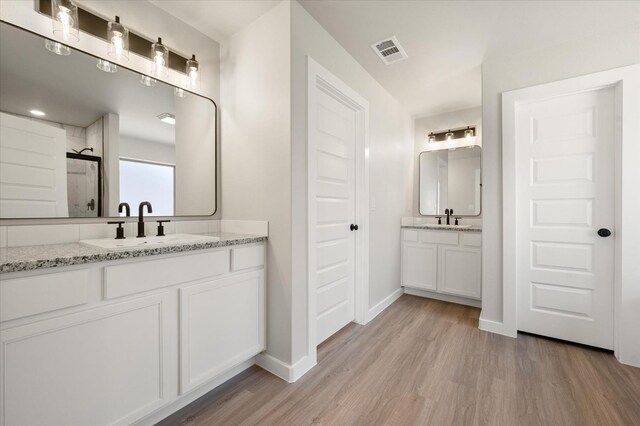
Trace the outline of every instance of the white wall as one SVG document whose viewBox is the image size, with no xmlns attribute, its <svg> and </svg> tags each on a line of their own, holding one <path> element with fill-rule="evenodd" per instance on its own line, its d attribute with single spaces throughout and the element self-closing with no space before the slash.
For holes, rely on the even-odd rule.
<svg viewBox="0 0 640 426">
<path fill-rule="evenodd" d="M 292 25 L 292 71 L 291 106 L 292 128 L 292 182 L 293 198 L 292 202 L 293 328 L 293 363 L 307 356 L 307 301 L 306 178 L 307 174 L 306 141 L 306 102 L 307 84 L 306 57 L 310 56 L 370 102 L 370 153 L 370 230 L 362 230 L 370 234 L 370 279 L 369 308 L 374 306 L 400 288 L 400 225 L 402 216 L 411 212 L 411 188 L 413 140 L 412 133 L 413 127 L 411 118 L 392 96 L 351 56 L 301 5 L 294 1 L 291 5 Z"/>
<path fill-rule="evenodd" d="M 291 362 L 291 292 L 291 176 L 290 35 L 290 12 L 288 2 L 283 2 L 231 37 L 222 45 L 221 66 L 221 117 L 222 193 L 223 219 L 269 220 L 269 238 L 267 244 L 267 352 L 285 363 Z"/>
<path fill-rule="evenodd" d="M 77 0 L 79 6 L 85 8 L 102 17 L 109 19 L 116 15 L 120 16 L 123 24 L 132 31 L 154 41 L 159 35 L 168 47 L 186 57 L 196 54 L 201 65 L 201 87 L 198 93 L 212 99 L 220 105 L 220 48 L 219 43 L 206 36 L 187 24 L 147 1 L 89 0 Z M 21 0 L 2 0 L 0 11 L 1 19 L 44 36 L 52 37 L 51 19 L 36 12 L 33 1 Z M 105 56 L 107 49 L 107 42 L 81 32 L 80 41 L 72 46 L 97 56 Z M 145 74 L 149 72 L 150 60 L 131 53 L 128 61 L 122 65 Z M 184 86 L 184 75 L 171 70 L 166 81 L 177 86 Z M 94 221 L 104 221 L 104 219 L 82 220 L 73 219 L 52 221 L 44 219 L 29 221 L 33 223 L 68 223 Z M 217 195 L 220 191 L 219 157 L 218 155 Z M 221 218 L 221 209 L 219 208 L 214 218 Z M 3 224 L 11 225 L 17 221 L 2 221 Z M 220 195 L 218 195 L 218 205 L 220 205 Z"/>
<path fill-rule="evenodd" d="M 416 118 L 414 123 L 415 139 L 415 144 L 413 156 L 414 169 L 413 180 L 413 208 L 412 212 L 415 217 L 420 216 L 419 205 L 419 156 L 421 152 L 430 150 L 445 149 L 452 147 L 465 146 L 466 142 L 452 144 L 446 141 L 429 144 L 427 136 L 430 132 L 436 132 L 444 130 L 464 127 L 469 126 L 476 126 L 476 140 L 473 144 L 482 146 L 483 135 L 482 122 L 482 108 L 481 106 L 430 116 Z"/>
<path fill-rule="evenodd" d="M 536 85 L 632 64 L 640 62 L 640 25 L 595 39 L 576 40 L 547 49 L 523 52 L 516 56 L 492 59 L 483 64 L 483 80 L 482 84 L 483 102 L 482 110 L 484 139 L 482 160 L 483 170 L 483 232 L 482 265 L 482 319 L 491 321 L 502 322 L 502 180 L 502 152 L 501 93 L 507 91 Z"/>
<path fill-rule="evenodd" d="M 120 158 L 124 158 L 142 161 L 170 164 L 175 165 L 175 153 L 176 149 L 174 144 L 168 144 L 138 139 L 123 135 L 120 135 Z"/>
</svg>

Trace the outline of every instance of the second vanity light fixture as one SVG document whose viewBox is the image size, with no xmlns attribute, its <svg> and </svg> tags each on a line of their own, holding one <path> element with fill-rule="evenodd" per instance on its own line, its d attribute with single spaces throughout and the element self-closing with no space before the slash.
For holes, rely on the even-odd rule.
<svg viewBox="0 0 640 426">
<path fill-rule="evenodd" d="M 444 130 L 446 131 L 431 132 L 427 135 L 427 139 L 429 143 L 437 142 L 450 141 L 458 139 L 465 139 L 470 142 L 475 136 L 475 132 L 476 128 L 472 126 L 468 126 L 461 128 Z"/>
</svg>

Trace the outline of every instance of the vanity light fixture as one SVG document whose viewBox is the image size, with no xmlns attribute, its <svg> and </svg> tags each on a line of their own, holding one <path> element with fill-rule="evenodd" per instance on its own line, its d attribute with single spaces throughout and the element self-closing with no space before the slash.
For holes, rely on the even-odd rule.
<svg viewBox="0 0 640 426">
<path fill-rule="evenodd" d="M 166 77 L 167 73 L 168 53 L 168 49 L 162 43 L 162 39 L 159 37 L 156 43 L 153 43 L 151 49 L 151 58 L 153 62 L 151 74 L 155 77 L 162 78 Z"/>
<path fill-rule="evenodd" d="M 161 119 L 159 120 L 167 124 L 175 125 L 176 121 L 175 117 L 173 114 L 167 113 L 163 113 L 157 116 L 157 118 Z"/>
<path fill-rule="evenodd" d="M 107 36 L 110 43 L 108 51 L 108 55 L 119 61 L 128 61 L 129 53 L 129 31 L 120 22 L 119 16 L 115 16 L 115 21 L 110 21 L 107 26 L 108 30 L 108 34 Z"/>
<path fill-rule="evenodd" d="M 144 85 L 144 86 L 151 87 L 155 86 L 157 82 L 157 80 L 145 75 L 141 75 L 140 83 Z"/>
<path fill-rule="evenodd" d="M 430 143 L 459 141 L 464 139 L 468 145 L 474 142 L 475 136 L 475 132 L 476 128 L 471 126 L 467 126 L 458 128 L 440 131 L 433 131 L 428 134 L 427 137 L 428 142 Z"/>
<path fill-rule="evenodd" d="M 450 129 L 445 135 L 446 140 L 449 141 L 453 140 L 454 134 Z"/>
<path fill-rule="evenodd" d="M 109 73 L 113 73 L 117 72 L 117 65 L 108 61 L 102 59 L 98 59 L 97 62 L 97 68 L 98 68 L 103 71 Z"/>
<path fill-rule="evenodd" d="M 78 9 L 72 0 L 51 0 L 53 21 L 53 32 L 57 37 L 61 37 L 65 42 L 71 41 L 75 42 L 79 41 L 79 32 Z"/>
<path fill-rule="evenodd" d="M 186 97 L 186 92 L 182 89 L 181 88 L 175 87 L 174 91 L 174 95 L 177 97 L 182 98 Z"/>
<path fill-rule="evenodd" d="M 29 113 L 35 116 L 41 117 L 46 115 L 46 113 L 40 110 L 34 109 L 33 109 L 29 111 Z"/>
<path fill-rule="evenodd" d="M 431 132 L 428 137 L 428 142 L 431 143 L 436 141 L 436 138 L 433 132 Z"/>
<path fill-rule="evenodd" d="M 67 56 L 71 54 L 71 49 L 67 46 L 61 43 L 52 40 L 46 39 L 45 40 L 45 48 L 49 51 L 58 55 L 65 56 Z"/>
<path fill-rule="evenodd" d="M 195 90 L 199 89 L 200 85 L 199 68 L 199 63 L 196 59 L 195 53 L 190 57 L 192 58 L 186 61 L 186 73 L 188 77 L 188 84 L 190 89 Z"/>
</svg>

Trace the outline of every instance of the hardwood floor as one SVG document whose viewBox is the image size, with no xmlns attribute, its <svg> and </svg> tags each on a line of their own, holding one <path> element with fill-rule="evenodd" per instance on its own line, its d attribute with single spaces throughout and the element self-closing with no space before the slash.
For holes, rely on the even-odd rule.
<svg viewBox="0 0 640 426">
<path fill-rule="evenodd" d="M 161 425 L 255 425 L 303 425 L 307 424 L 408 425 L 640 425 L 640 369 L 619 364 L 609 352 L 525 334 L 513 339 L 477 330 L 479 309 L 405 295 L 366 326 L 350 325 L 319 346 L 319 364 L 296 383 L 289 384 L 255 366 L 163 421 Z"/>
</svg>

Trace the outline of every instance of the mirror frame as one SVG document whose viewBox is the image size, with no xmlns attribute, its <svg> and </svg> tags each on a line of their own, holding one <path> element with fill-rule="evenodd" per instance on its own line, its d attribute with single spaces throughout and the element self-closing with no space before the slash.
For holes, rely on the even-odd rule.
<svg viewBox="0 0 640 426">
<path fill-rule="evenodd" d="M 476 147 L 480 149 L 480 166 L 481 164 L 480 173 L 480 203 L 479 210 L 478 214 L 472 215 L 459 215 L 455 214 L 451 217 L 467 217 L 476 218 L 482 215 L 483 193 L 483 185 L 482 150 L 482 145 L 470 145 L 468 146 L 455 148 L 458 149 L 465 149 L 469 147 Z M 420 168 L 421 158 L 422 154 L 439 151 L 450 150 L 447 148 L 442 148 L 440 149 L 428 150 L 420 152 L 418 156 L 418 174 L 417 178 L 418 182 L 418 215 L 425 217 L 435 217 L 444 216 L 444 214 L 438 214 L 434 215 L 422 214 L 420 207 L 421 189 Z"/>
<path fill-rule="evenodd" d="M 218 159 L 218 144 L 219 122 L 218 117 L 219 111 L 218 106 L 214 100 L 201 94 L 192 91 L 175 85 L 118 63 L 117 66 L 132 72 L 140 76 L 146 76 L 154 79 L 173 88 L 180 88 L 185 92 L 199 97 L 209 101 L 214 105 L 215 111 L 213 117 L 216 125 L 214 141 L 214 160 L 216 179 L 214 183 L 214 210 L 211 214 L 201 215 L 152 216 L 155 219 L 169 218 L 185 220 L 211 218 L 218 212 L 218 178 L 219 174 Z M 133 221 L 134 216 L 127 217 L 121 216 L 105 216 L 96 217 L 49 217 L 27 218 L 4 218 L 0 217 L 0 225 L 4 226 L 11 225 L 29 225 L 39 221 L 39 224 L 52 223 L 68 224 L 77 223 L 104 223 L 115 218 L 121 219 L 127 221 Z M 59 41 L 7 21 L 0 18 L 0 23 L 5 24 L 45 40 L 50 40 L 55 42 Z M 98 59 L 108 60 L 107 58 L 95 55 L 86 51 L 70 45 L 66 45 L 72 50 L 89 56 L 97 60 Z M 101 182 L 104 182 L 104 177 L 100 176 Z M 101 205 L 105 203 L 100 200 Z"/>
</svg>

